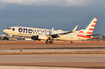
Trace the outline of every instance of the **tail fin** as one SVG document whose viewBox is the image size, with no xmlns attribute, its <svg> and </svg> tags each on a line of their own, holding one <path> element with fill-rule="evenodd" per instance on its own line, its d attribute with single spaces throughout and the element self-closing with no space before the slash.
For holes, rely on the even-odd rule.
<svg viewBox="0 0 105 69">
<path fill-rule="evenodd" d="M 82 27 L 84 28 L 80 30 L 79 33 L 82 34 L 86 34 L 91 35 L 93 32 L 95 26 L 98 18 L 97 17 L 93 18 L 87 25 L 84 26 L 86 27 Z"/>
</svg>

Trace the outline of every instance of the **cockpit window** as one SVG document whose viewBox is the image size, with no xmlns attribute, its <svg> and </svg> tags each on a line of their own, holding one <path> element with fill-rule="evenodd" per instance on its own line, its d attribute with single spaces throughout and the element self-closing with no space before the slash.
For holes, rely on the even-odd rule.
<svg viewBox="0 0 105 69">
<path fill-rule="evenodd" d="M 10 29 L 12 28 L 8 28 L 6 29 Z"/>
</svg>

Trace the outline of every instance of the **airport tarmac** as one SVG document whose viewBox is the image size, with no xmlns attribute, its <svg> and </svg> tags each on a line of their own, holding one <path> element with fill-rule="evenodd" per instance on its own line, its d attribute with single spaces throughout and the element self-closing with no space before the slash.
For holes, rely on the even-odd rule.
<svg viewBox="0 0 105 69">
<path fill-rule="evenodd" d="M 64 48 L 69 49 L 105 49 L 105 44 L 0 44 L 0 49 L 13 49 L 11 50 L 16 49 L 21 49 L 19 50 L 24 49 L 66 49 Z"/>
<path fill-rule="evenodd" d="M 0 55 L 0 65 L 11 66 L 49 66 L 54 67 L 52 66 L 57 67 L 88 67 L 92 68 L 99 67 L 104 68 L 105 66 L 105 55 L 103 54 L 37 54 L 31 55 L 31 54 L 29 55 Z M 105 51 L 105 44 L 0 44 L 0 52 L 20 52 L 22 49 L 22 52 L 60 52 L 77 51 Z"/>
<path fill-rule="evenodd" d="M 92 68 L 97 67 L 105 67 L 105 55 L 101 54 L 38 54 L 36 55 L 1 55 L 0 58 L 0 65 L 11 66 L 50 66 L 54 67 L 52 66 L 59 67 L 94 67 Z"/>
<path fill-rule="evenodd" d="M 105 49 L 24 49 L 22 50 L 23 54 L 25 52 L 75 52 L 79 51 L 77 52 L 81 51 L 85 52 L 83 51 L 87 52 L 85 51 L 92 51 L 90 52 L 94 51 L 92 52 L 96 51 L 94 52 L 98 51 L 96 52 L 101 51 L 105 51 Z M 17 50 L 16 48 L 16 50 L 6 49 L 2 49 L 1 51 L 0 49 L 0 53 L 7 52 L 21 52 L 21 50 Z"/>
<path fill-rule="evenodd" d="M 85 44 L 87 45 L 83 44 L 0 44 L 0 53 L 7 52 L 20 52 L 22 49 L 22 52 L 72 52 L 79 51 L 77 52 L 82 51 L 94 51 L 92 52 L 96 51 L 100 51 L 105 52 L 105 44 Z"/>
<path fill-rule="evenodd" d="M 0 66 L 0 69 L 88 69 L 86 68 L 73 68 L 61 67 L 44 67 L 32 66 Z"/>
</svg>

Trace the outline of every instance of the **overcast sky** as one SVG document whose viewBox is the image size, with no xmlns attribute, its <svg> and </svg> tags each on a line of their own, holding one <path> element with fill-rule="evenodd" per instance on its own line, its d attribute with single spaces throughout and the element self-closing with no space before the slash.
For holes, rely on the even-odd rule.
<svg viewBox="0 0 105 69">
<path fill-rule="evenodd" d="M 0 35 L 3 34 L 2 30 L 9 27 L 14 26 L 24 26 L 29 27 L 42 28 L 46 28 L 51 29 L 53 26 L 56 30 L 59 29 L 67 31 L 71 31 L 76 25 L 79 25 L 78 29 L 80 29 L 84 27 L 92 18 L 97 17 L 98 17 L 98 19 L 94 32 L 94 34 L 105 34 L 105 4 L 105 0 L 0 0 Z"/>
</svg>

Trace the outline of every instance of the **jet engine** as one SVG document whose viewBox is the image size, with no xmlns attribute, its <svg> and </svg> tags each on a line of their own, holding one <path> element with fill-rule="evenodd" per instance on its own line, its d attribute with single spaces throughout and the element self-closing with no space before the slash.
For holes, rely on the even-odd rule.
<svg viewBox="0 0 105 69">
<path fill-rule="evenodd" d="M 36 40 L 47 40 L 49 38 L 45 35 L 39 35 L 37 36 L 32 36 L 31 39 Z"/>
</svg>

